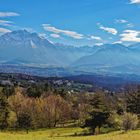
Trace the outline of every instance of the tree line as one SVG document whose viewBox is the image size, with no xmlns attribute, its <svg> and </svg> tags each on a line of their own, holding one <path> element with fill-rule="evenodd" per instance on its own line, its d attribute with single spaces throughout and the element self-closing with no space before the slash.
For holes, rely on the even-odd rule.
<svg viewBox="0 0 140 140">
<path fill-rule="evenodd" d="M 24 129 L 28 132 L 29 129 L 47 128 L 58 127 L 66 127 L 70 124 L 84 128 L 89 128 L 89 132 L 93 134 L 97 134 L 101 132 L 101 128 L 113 128 L 117 130 L 121 129 L 126 131 L 135 129 L 139 126 L 140 108 L 140 85 L 135 90 L 131 87 L 121 93 L 117 93 L 107 92 L 101 89 L 97 90 L 93 93 L 72 93 L 60 88 L 60 89 L 54 87 L 47 83 L 43 84 L 32 84 L 26 88 L 17 85 L 15 86 L 3 86 L 0 92 L 0 130 L 10 129 L 17 130 Z"/>
</svg>

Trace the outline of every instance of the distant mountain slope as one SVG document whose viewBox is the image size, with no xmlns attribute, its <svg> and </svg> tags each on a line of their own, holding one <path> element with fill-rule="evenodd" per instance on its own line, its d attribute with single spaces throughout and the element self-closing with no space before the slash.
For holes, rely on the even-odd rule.
<svg viewBox="0 0 140 140">
<path fill-rule="evenodd" d="M 78 60 L 73 63 L 72 66 L 73 67 L 76 69 L 78 69 L 89 72 L 96 72 L 117 73 L 135 73 L 140 74 L 140 71 L 137 70 L 140 68 L 140 48 L 138 48 L 138 47 L 134 49 L 131 47 L 127 47 L 120 44 L 110 44 L 106 45 L 100 46 L 100 49 L 91 55 L 82 57 Z"/>
<path fill-rule="evenodd" d="M 116 74 L 120 73 L 129 74 L 135 74 L 140 75 L 140 43 L 132 45 L 127 47 L 121 44 L 105 44 L 101 46 L 97 46 L 89 47 L 90 46 L 78 47 L 68 46 L 60 44 L 54 44 L 46 39 L 41 37 L 36 33 L 31 33 L 25 30 L 20 30 L 4 34 L 4 35 L 0 36 L 0 64 L 8 66 L 8 65 L 36 67 L 52 68 L 56 67 L 61 68 L 65 71 L 65 76 L 68 71 L 78 71 L 86 73 L 98 73 L 103 74 L 101 73 Z M 55 71 L 57 74 L 57 69 Z"/>
<path fill-rule="evenodd" d="M 47 39 L 39 37 L 40 36 L 36 33 L 30 33 L 25 30 L 18 30 L 20 31 L 15 31 L 8 33 L 5 34 L 0 37 L 0 62 L 4 64 L 29 64 L 36 65 L 55 66 L 67 66 L 71 63 L 83 56 L 87 55 L 91 53 L 91 50 L 86 49 L 88 50 L 85 51 L 84 47 L 79 49 L 78 49 L 74 47 L 71 47 L 57 46 L 48 41 Z"/>
<path fill-rule="evenodd" d="M 58 63 L 59 60 L 54 57 L 52 60 L 52 57 L 50 53 L 48 53 L 48 51 L 50 52 L 54 50 L 53 44 L 52 44 L 48 41 L 44 39 L 39 38 L 39 37 L 36 33 L 32 33 L 32 34 L 24 30 L 22 31 L 15 31 L 10 33 L 4 34 L 4 35 L 0 37 L 0 55 L 3 61 L 5 61 L 5 63 L 8 63 L 17 64 L 17 62 L 22 64 L 23 63 L 27 63 L 48 64 L 52 63 L 54 64 Z"/>
</svg>

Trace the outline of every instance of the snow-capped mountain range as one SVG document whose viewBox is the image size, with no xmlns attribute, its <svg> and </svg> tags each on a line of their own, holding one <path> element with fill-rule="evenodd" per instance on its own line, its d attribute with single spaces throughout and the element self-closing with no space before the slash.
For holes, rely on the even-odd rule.
<svg viewBox="0 0 140 140">
<path fill-rule="evenodd" d="M 63 66 L 67 66 L 71 63 L 75 61 L 81 57 L 86 55 L 90 54 L 90 50 L 86 50 L 84 51 L 81 49 L 66 47 L 57 46 L 53 44 L 46 39 L 41 37 L 36 33 L 30 33 L 25 30 L 18 30 L 20 31 L 15 31 L 8 33 L 5 34 L 0 37 L 0 62 L 2 63 L 11 64 L 32 64 L 36 65 L 55 66 L 59 66 L 59 67 Z"/>
<path fill-rule="evenodd" d="M 107 44 L 100 46 L 95 46 L 91 47 L 87 46 L 81 47 L 71 47 L 58 44 L 54 44 L 49 41 L 46 39 L 41 37 L 36 33 L 31 33 L 25 30 L 20 30 L 4 34 L 4 35 L 0 36 L 0 64 L 3 65 L 13 65 L 26 66 L 47 67 L 45 68 L 52 67 L 60 67 L 87 72 L 100 73 L 125 73 L 138 74 L 140 75 L 140 44 L 136 44 L 129 46 L 125 46 L 121 44 Z"/>
</svg>

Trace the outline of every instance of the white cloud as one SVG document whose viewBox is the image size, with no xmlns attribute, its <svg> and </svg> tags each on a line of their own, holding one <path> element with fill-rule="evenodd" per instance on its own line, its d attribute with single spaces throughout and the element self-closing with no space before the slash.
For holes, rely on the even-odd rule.
<svg viewBox="0 0 140 140">
<path fill-rule="evenodd" d="M 90 38 L 91 39 L 99 41 L 102 41 L 102 38 L 98 36 L 91 35 Z"/>
<path fill-rule="evenodd" d="M 127 23 L 128 23 L 128 21 L 124 19 L 116 19 L 115 22 L 118 23 L 122 23 L 120 24 Z"/>
<path fill-rule="evenodd" d="M 115 41 L 117 42 L 113 42 L 112 44 L 122 44 L 122 41 Z"/>
<path fill-rule="evenodd" d="M 0 28 L 0 33 L 4 33 L 11 32 L 11 30 L 4 28 Z"/>
<path fill-rule="evenodd" d="M 135 26 L 131 23 L 128 23 L 130 22 L 124 19 L 117 19 L 116 18 L 115 23 L 122 24 L 127 24 L 125 25 L 129 28 L 131 28 Z"/>
<path fill-rule="evenodd" d="M 14 12 L 0 12 L 0 17 L 8 17 L 19 16 L 19 14 Z"/>
<path fill-rule="evenodd" d="M 129 23 L 128 22 L 127 27 L 131 28 L 135 26 L 131 23 Z"/>
<path fill-rule="evenodd" d="M 65 35 L 69 37 L 71 37 L 75 39 L 83 39 L 84 37 L 84 35 L 82 34 L 80 34 L 74 31 L 66 30 L 59 29 L 50 25 L 51 24 L 44 24 L 42 25 L 45 30 L 56 34 L 60 34 Z"/>
<path fill-rule="evenodd" d="M 60 35 L 58 34 L 50 34 L 51 37 L 56 38 L 60 38 Z"/>
<path fill-rule="evenodd" d="M 0 25 L 5 26 L 12 26 L 10 25 L 14 22 L 4 20 L 0 20 Z"/>
<path fill-rule="evenodd" d="M 102 43 L 95 43 L 96 46 L 102 46 L 104 44 Z"/>
<path fill-rule="evenodd" d="M 139 38 L 140 34 L 140 31 L 132 30 L 126 30 L 122 32 L 124 33 L 120 35 L 121 37 L 121 41 L 126 42 L 140 42 L 140 36 Z"/>
<path fill-rule="evenodd" d="M 116 35 L 117 35 L 118 31 L 114 28 L 106 27 L 100 24 L 98 24 L 100 29 L 105 31 L 111 34 Z"/>
<path fill-rule="evenodd" d="M 130 4 L 140 4 L 140 0 L 130 0 Z"/>
</svg>

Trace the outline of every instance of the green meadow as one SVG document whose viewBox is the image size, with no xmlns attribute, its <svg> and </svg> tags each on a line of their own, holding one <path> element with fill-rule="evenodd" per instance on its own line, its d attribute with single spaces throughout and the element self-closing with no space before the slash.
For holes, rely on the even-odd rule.
<svg viewBox="0 0 140 140">
<path fill-rule="evenodd" d="M 58 128 L 56 129 L 47 129 L 35 131 L 30 131 L 29 134 L 25 134 L 27 133 L 23 131 L 15 132 L 0 132 L 0 140 L 139 140 L 140 138 L 140 130 L 132 131 L 125 133 L 124 133 L 120 131 L 111 132 L 106 134 L 97 135 L 93 136 L 85 136 L 79 135 L 83 133 L 83 129 L 79 128 Z"/>
</svg>

